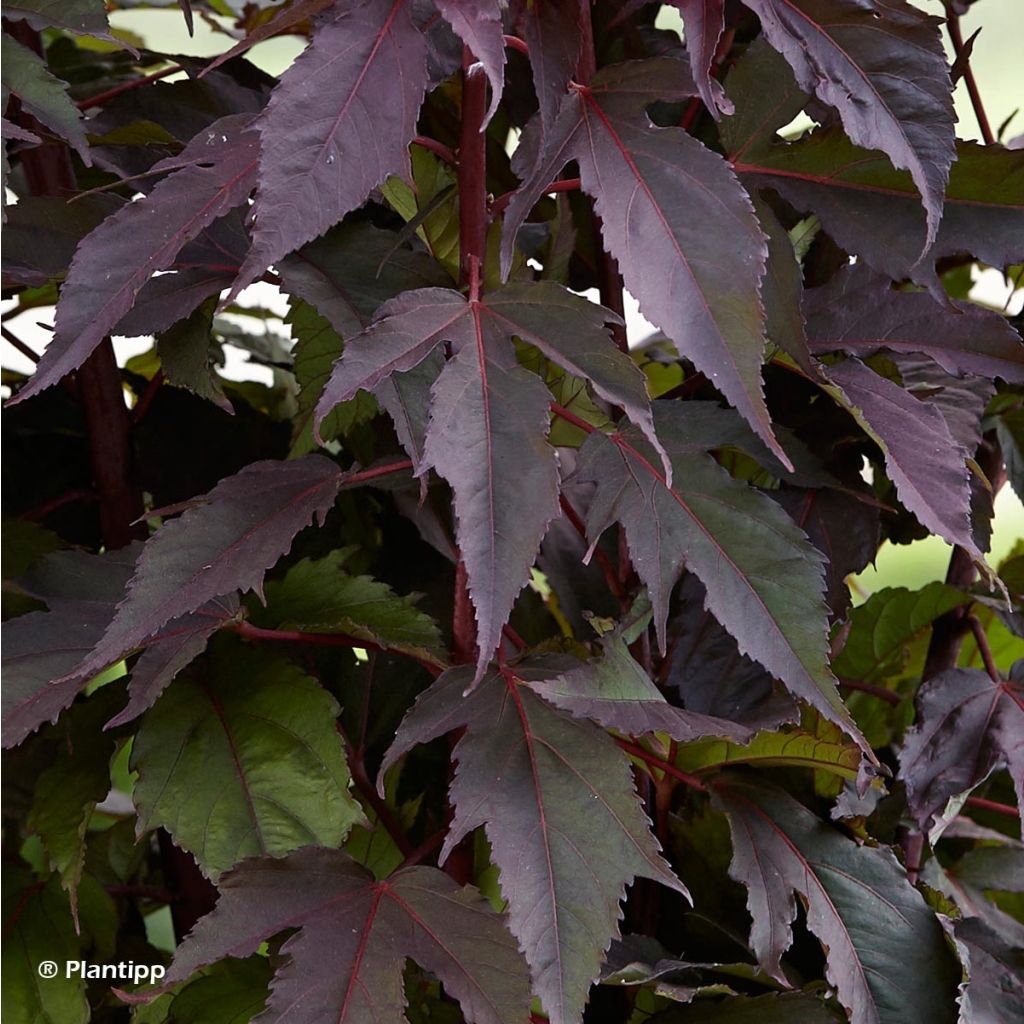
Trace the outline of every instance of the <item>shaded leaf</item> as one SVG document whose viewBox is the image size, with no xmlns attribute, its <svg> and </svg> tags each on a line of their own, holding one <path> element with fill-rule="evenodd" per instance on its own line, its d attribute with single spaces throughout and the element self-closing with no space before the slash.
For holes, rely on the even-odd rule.
<svg viewBox="0 0 1024 1024">
<path fill-rule="evenodd" d="M 908 169 L 920 194 L 927 216 L 926 247 L 935 239 L 942 213 L 944 191 L 954 157 L 954 122 L 951 81 L 938 28 L 941 20 L 924 14 L 903 0 L 889 0 L 883 5 L 866 5 L 856 0 L 743 0 L 758 15 L 766 39 L 787 58 L 802 89 L 815 92 L 819 98 L 837 109 L 847 134 L 857 145 L 884 151 L 896 167 Z M 901 55 L 897 69 L 886 57 L 890 47 Z"/>
<path fill-rule="evenodd" d="M 456 810 L 441 856 L 443 860 L 471 830 L 483 824 L 500 874 L 501 892 L 509 902 L 509 925 L 530 964 L 534 990 L 554 1024 L 579 1020 L 591 982 L 598 978 L 602 955 L 615 936 L 625 886 L 636 876 L 650 877 L 685 894 L 685 890 L 665 864 L 633 787 L 627 759 L 600 728 L 551 708 L 516 677 L 535 675 L 528 669 L 489 673 L 467 698 L 462 696 L 473 670 L 460 668 L 448 671 L 420 697 L 404 720 L 382 766 L 382 772 L 415 745 L 461 727 L 467 729 L 452 753 L 458 763 L 450 794 Z"/>
<path fill-rule="evenodd" d="M 18 401 L 55 384 L 67 373 L 80 365 L 126 314 L 153 273 L 168 266 L 184 245 L 226 212 L 246 199 L 255 181 L 257 135 L 247 129 L 250 115 L 235 115 L 212 126 L 191 141 L 182 156 L 195 161 L 160 182 L 148 195 L 125 206 L 86 237 L 77 249 L 57 306 L 54 337 L 47 347 L 31 380 L 18 394 Z"/>
<path fill-rule="evenodd" d="M 239 590 L 260 589 L 264 573 L 290 548 L 294 536 L 317 516 L 322 520 L 334 502 L 341 475 L 334 463 L 318 454 L 288 462 L 253 462 L 239 473 L 226 478 L 177 518 L 165 523 L 143 549 L 125 595 L 102 639 L 77 671 L 95 671 L 143 643 L 168 621 L 195 611 L 208 601 Z"/>
<path fill-rule="evenodd" d="M 104 0 L 12 0 L 4 6 L 4 17 L 10 19 L 25 19 L 34 29 L 60 28 L 77 33 L 102 37 L 107 35 L 108 23 Z"/>
<path fill-rule="evenodd" d="M 169 994 L 142 1010 L 147 1015 L 141 1020 L 133 1019 L 133 1024 L 231 1024 L 248 1024 L 263 1009 L 271 976 L 268 957 L 256 955 L 242 960 L 225 960 L 209 968 L 200 976 L 182 987 L 173 997 Z M 153 1013 L 159 1008 L 166 1009 L 163 1013 Z M 139 1017 L 141 1008 L 137 1007 L 135 1013 Z"/>
<path fill-rule="evenodd" d="M 27 872 L 9 868 L 5 873 L 3 889 L 3 917 L 5 924 L 5 948 L 3 978 L 3 1014 L 5 1019 L 16 1024 L 87 1024 L 91 1017 L 84 978 L 66 977 L 63 969 L 45 985 L 40 983 L 38 969 L 41 962 L 52 959 L 63 967 L 65 962 L 78 960 L 81 955 L 80 943 L 75 933 L 66 895 L 62 892 L 56 875 L 43 885 L 35 884 Z"/>
<path fill-rule="evenodd" d="M 658 1017 L 658 1024 L 795 1024 L 835 1024 L 840 1019 L 819 997 L 811 993 L 795 992 L 763 995 L 758 997 L 734 996 L 719 1001 L 703 1000 L 686 1007 L 675 1008 Z"/>
<path fill-rule="evenodd" d="M 15 746 L 45 721 L 55 721 L 60 712 L 69 706 L 92 673 L 76 671 L 103 635 L 132 574 L 138 552 L 138 545 L 96 557 L 79 552 L 58 552 L 47 557 L 25 580 L 24 590 L 48 603 L 50 610 L 32 612 L 8 621 L 4 627 L 3 664 L 3 746 Z"/>
<path fill-rule="evenodd" d="M 917 721 L 906 733 L 900 755 L 900 777 L 906 784 L 909 809 L 924 830 L 930 827 L 932 819 L 944 810 L 949 799 L 977 786 L 997 768 L 1008 767 L 1017 790 L 1018 801 L 1024 806 L 1024 663 L 1018 662 L 1008 678 L 995 683 L 986 672 L 975 669 L 950 669 L 927 680 L 917 694 Z"/>
<path fill-rule="evenodd" d="M 706 452 L 707 445 L 692 437 L 684 407 L 657 402 L 655 416 L 658 434 L 673 463 L 678 484 L 668 489 L 635 430 L 610 436 L 593 433 L 582 447 L 577 475 L 581 481 L 593 481 L 597 488 L 585 523 L 592 546 L 609 526 L 618 521 L 624 529 L 633 565 L 650 590 L 659 640 L 664 650 L 669 594 L 685 566 L 707 586 L 706 608 L 737 640 L 740 652 L 758 660 L 794 693 L 857 736 L 856 729 L 837 692 L 825 658 L 827 610 L 822 599 L 822 557 L 782 510 L 763 494 L 730 476 Z"/>
<path fill-rule="evenodd" d="M 1002 939 L 989 927 L 978 919 L 969 918 L 952 923 L 954 940 L 965 965 L 967 979 L 961 996 L 962 1020 L 971 1024 L 997 1024 L 1020 1017 L 1024 1011 L 1024 952 Z"/>
<path fill-rule="evenodd" d="M 842 269 L 827 285 L 807 292 L 805 306 L 811 351 L 817 354 L 840 350 L 864 359 L 884 349 L 899 353 L 921 353 L 929 356 L 950 374 L 974 374 L 986 377 L 1000 377 L 1011 383 L 1024 383 L 1024 343 L 1005 317 L 967 302 L 954 303 L 959 315 L 954 316 L 927 294 L 892 290 L 889 282 L 860 264 Z"/>
<path fill-rule="evenodd" d="M 783 981 L 780 959 L 792 942 L 791 924 L 796 914 L 795 892 L 806 904 L 808 926 L 826 949 L 826 973 L 853 1023 L 928 1024 L 956 1020 L 954 993 L 960 973 L 945 943 L 939 923 L 889 850 L 858 845 L 818 818 L 782 790 L 761 783 L 731 778 L 714 783 L 714 799 L 728 816 L 733 844 L 733 859 L 729 874 L 748 888 L 748 905 L 753 921 L 750 943 L 763 968 Z"/>
<path fill-rule="evenodd" d="M 0 38 L 2 49 L 2 82 L 5 108 L 7 95 L 12 94 L 20 99 L 22 109 L 71 145 L 78 153 L 87 166 L 91 165 L 91 157 L 80 112 L 67 94 L 67 83 L 54 76 L 49 70 L 44 60 L 32 50 L 17 41 L 5 31 Z"/>
<path fill-rule="evenodd" d="M 303 845 L 340 846 L 350 826 L 363 818 L 358 804 L 348 791 L 349 773 L 335 721 L 339 708 L 333 697 L 293 664 L 235 644 L 221 647 L 166 691 L 144 718 L 132 748 L 131 768 L 139 773 L 132 793 L 138 811 L 137 836 L 162 825 L 181 847 L 191 852 L 204 872 L 214 878 L 248 856 L 282 856 Z"/>
<path fill-rule="evenodd" d="M 926 400 L 918 400 L 898 385 L 874 372 L 855 358 L 829 366 L 826 373 L 846 406 L 882 450 L 887 473 L 895 485 L 901 502 L 930 530 L 980 558 L 980 553 L 971 534 L 969 477 L 966 462 L 967 455 L 953 440 L 942 414 Z"/>
<path fill-rule="evenodd" d="M 234 293 L 258 277 L 267 266 L 321 234 L 363 203 L 370 191 L 390 175 L 408 172 L 407 148 L 416 131 L 416 120 L 427 83 L 425 43 L 404 0 L 347 0 L 336 8 L 333 15 L 318 24 L 309 47 L 284 73 L 257 125 L 260 133 L 259 183 L 254 206 L 253 248 L 240 273 Z M 374 103 L 374 96 L 389 96 L 388 104 Z"/>
<path fill-rule="evenodd" d="M 184 388 L 229 412 L 233 411 L 230 401 L 225 396 L 214 366 L 215 353 L 212 333 L 215 301 L 208 301 L 190 315 L 174 324 L 157 339 L 157 350 L 162 370 L 169 384 Z"/>
<path fill-rule="evenodd" d="M 266 1021 L 313 1022 L 329 1019 L 340 1024 L 377 1018 L 383 1024 L 399 1024 L 405 1002 L 401 974 L 407 957 L 437 976 L 460 1005 L 468 1024 L 518 1024 L 528 1011 L 529 995 L 522 960 L 501 922 L 472 887 L 461 888 L 436 869 L 412 866 L 379 883 L 340 851 L 313 848 L 296 851 L 284 860 L 251 860 L 219 879 L 221 898 L 215 910 L 201 921 L 178 950 L 166 981 L 182 980 L 197 968 L 226 956 L 244 956 L 255 952 L 263 941 L 286 930 L 299 929 L 280 949 L 289 960 L 273 977 Z M 326 950 L 332 970 L 322 970 Z"/>
</svg>

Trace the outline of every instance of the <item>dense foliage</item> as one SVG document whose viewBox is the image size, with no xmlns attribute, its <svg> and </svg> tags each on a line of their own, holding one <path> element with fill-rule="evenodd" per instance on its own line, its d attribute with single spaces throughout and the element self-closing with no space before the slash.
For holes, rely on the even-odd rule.
<svg viewBox="0 0 1024 1024">
<path fill-rule="evenodd" d="M 211 62 L 166 55 L 110 33 L 103 0 L 13 0 L 4 7 L 5 263 L 5 339 L 38 362 L 30 376 L 5 370 L 4 1015 L 9 1024 L 318 1022 L 686 1022 L 976 1024 L 1024 1019 L 1024 852 L 1018 830 L 1024 774 L 1024 595 L 1024 548 L 996 567 L 987 562 L 994 496 L 1005 482 L 1024 496 L 1024 346 L 1010 317 L 967 300 L 972 268 L 1024 262 L 1024 149 L 992 138 L 952 0 L 947 25 L 900 0 L 675 0 L 688 43 L 655 25 L 659 5 L 621 0 L 294 0 L 279 4 L 181 0 L 186 19 L 227 15 L 225 53 Z M 881 548 L 934 534 L 954 545 L 945 583 L 877 591 L 855 607 L 848 582 Z M 170 964 L 159 989 L 36 973 L 41 960 Z M 287 33 L 309 42 L 277 81 L 246 59 L 254 43 Z M 951 90 L 966 75 L 985 143 L 956 140 Z M 46 321 L 54 304 L 53 335 L 40 356 L 17 335 L 23 312 Z M 623 313 L 632 295 L 658 333 L 629 347 Z M 223 361 L 242 349 L 270 383 L 227 379 Z M 152 348 L 118 368 L 110 337 L 155 337 Z M 252 302 L 275 288 L 288 299 L 284 326 Z M 169 908 L 177 949 L 159 937 Z"/>
</svg>

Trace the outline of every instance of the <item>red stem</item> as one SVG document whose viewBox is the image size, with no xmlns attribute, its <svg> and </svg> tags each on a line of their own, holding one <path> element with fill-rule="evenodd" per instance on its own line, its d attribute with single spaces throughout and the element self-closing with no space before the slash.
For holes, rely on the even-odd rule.
<svg viewBox="0 0 1024 1024">
<path fill-rule="evenodd" d="M 606 582 L 612 594 L 620 603 L 624 600 L 625 594 L 619 581 L 618 576 L 607 555 L 600 547 L 595 546 L 593 556 L 604 574 Z M 559 501 L 563 512 L 583 540 L 585 545 L 589 545 L 585 524 L 564 494 L 560 494 Z"/>
<path fill-rule="evenodd" d="M 985 145 L 992 145 L 996 142 L 969 59 L 963 59 L 965 45 L 960 26 L 959 16 L 947 4 L 947 27 L 956 58 L 963 61 L 963 77 L 979 126 Z"/>
<path fill-rule="evenodd" d="M 529 49 L 527 43 L 521 38 L 511 35 L 505 34 L 503 38 L 506 47 L 519 52 L 529 57 Z"/>
<path fill-rule="evenodd" d="M 970 796 L 966 800 L 966 804 L 982 810 L 986 810 L 1012 817 L 1020 818 L 1020 813 L 1019 809 L 1012 806 L 980 797 Z"/>
<path fill-rule="evenodd" d="M 838 681 L 842 687 L 864 693 L 886 702 L 893 706 L 898 705 L 903 699 L 898 693 L 872 684 L 850 679 L 843 678 Z"/>
<path fill-rule="evenodd" d="M 41 357 L 31 349 L 27 344 L 22 341 L 5 326 L 0 326 L 0 333 L 4 339 L 14 347 L 20 353 L 34 363 L 38 363 Z"/>
<path fill-rule="evenodd" d="M 576 178 L 558 180 L 551 182 L 543 192 L 546 194 L 575 191 L 581 188 L 581 180 Z M 513 190 L 503 194 L 495 199 L 490 205 L 490 211 L 492 216 L 502 212 L 508 205 L 517 190 Z"/>
<path fill-rule="evenodd" d="M 975 615 L 971 614 L 966 617 L 974 638 L 977 648 L 990 679 L 997 684 L 1001 683 L 1002 679 L 994 660 L 988 640 L 982 623 Z"/>
<path fill-rule="evenodd" d="M 703 782 L 696 777 L 677 768 L 668 761 L 650 752 L 638 744 L 616 736 L 615 741 L 619 747 L 651 766 L 656 768 L 680 782 L 697 791 L 706 792 L 707 788 Z"/>
<path fill-rule="evenodd" d="M 135 425 L 139 424 L 148 413 L 157 393 L 165 380 L 165 376 L 162 370 L 158 370 L 150 380 L 132 411 L 132 420 Z"/>
<path fill-rule="evenodd" d="M 356 648 L 374 651 L 391 651 L 405 656 L 418 663 L 436 678 L 444 668 L 443 663 L 400 650 L 388 648 L 368 640 L 345 634 L 314 633 L 297 630 L 282 630 L 259 627 L 245 620 L 227 622 L 223 628 L 237 633 L 245 639 L 275 642 L 298 643 L 310 646 L 318 646 Z"/>
<path fill-rule="evenodd" d="M 84 110 L 103 105 L 121 94 L 152 83 L 176 73 L 186 71 L 181 65 L 176 64 L 136 79 L 126 82 L 88 98 L 77 102 L 76 105 L 79 109 Z"/>
<path fill-rule="evenodd" d="M 413 144 L 417 145 L 432 152 L 441 158 L 443 162 L 452 167 L 458 167 L 458 158 L 451 148 L 438 141 L 426 136 L 417 135 L 413 140 Z"/>
<path fill-rule="evenodd" d="M 475 60 L 471 51 L 465 47 L 463 62 L 462 120 L 458 158 L 459 162 L 460 274 L 463 285 L 469 285 L 475 260 L 481 276 L 486 251 L 487 211 L 486 172 L 486 135 L 482 129 L 487 106 L 487 79 L 484 70 Z"/>
</svg>

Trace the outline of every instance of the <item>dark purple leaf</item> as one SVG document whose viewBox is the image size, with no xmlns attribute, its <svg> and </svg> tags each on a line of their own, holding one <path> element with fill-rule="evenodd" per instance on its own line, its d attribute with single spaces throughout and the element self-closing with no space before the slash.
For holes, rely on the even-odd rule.
<svg viewBox="0 0 1024 1024">
<path fill-rule="evenodd" d="M 673 462 L 677 484 L 669 489 L 642 439 L 634 429 L 613 435 L 591 434 L 581 451 L 577 477 L 598 485 L 585 523 L 592 546 L 609 526 L 618 521 L 624 529 L 633 566 L 650 591 L 660 645 L 665 649 L 669 595 L 685 566 L 707 586 L 707 608 L 736 639 L 741 652 L 757 660 L 792 691 L 856 737 L 860 736 L 839 696 L 826 660 L 827 609 L 822 598 L 822 556 L 776 504 L 748 485 L 729 476 L 689 434 L 685 405 L 657 404 L 655 420 L 658 435 Z"/>
<path fill-rule="evenodd" d="M 104 0 L 12 0 L 4 5 L 4 17 L 13 20 L 25 19 L 34 29 L 61 28 L 75 33 L 108 38 L 107 12 Z"/>
<path fill-rule="evenodd" d="M 571 1024 L 580 1018 L 590 984 L 599 976 L 602 956 L 617 933 L 625 885 L 641 875 L 687 894 L 662 858 L 635 791 L 627 759 L 600 728 L 551 708 L 517 677 L 537 674 L 521 669 L 490 673 L 467 698 L 462 693 L 473 678 L 472 669 L 451 669 L 419 698 L 401 725 L 381 772 L 414 746 L 458 728 L 467 728 L 452 754 L 459 763 L 450 790 L 456 812 L 441 855 L 442 861 L 465 835 L 483 824 L 499 871 L 501 891 L 509 903 L 509 925 L 530 964 L 534 990 L 553 1024 Z"/>
<path fill-rule="evenodd" d="M 401 1024 L 405 1002 L 402 974 L 407 957 L 435 975 L 459 1003 L 468 1024 L 519 1024 L 528 1014 L 530 996 L 522 960 L 500 919 L 472 887 L 461 888 L 435 868 L 408 867 L 380 883 L 339 850 L 306 848 L 280 860 L 249 860 L 219 879 L 220 900 L 215 910 L 201 921 L 178 950 L 166 981 L 171 984 L 226 956 L 239 957 L 255 953 L 263 942 L 282 932 L 299 929 L 280 949 L 288 961 L 276 973 L 265 1019 L 293 1024 L 356 1024 L 373 1019 L 385 1024 Z"/>
<path fill-rule="evenodd" d="M 926 400 L 919 400 L 898 385 L 876 373 L 854 358 L 828 367 L 827 375 L 860 423 L 882 448 L 887 472 L 895 485 L 901 501 L 928 529 L 979 557 L 979 552 L 971 535 L 970 514 L 970 490 L 965 453 L 954 440 L 940 411 Z"/>
<path fill-rule="evenodd" d="M 4 626 L 3 665 L 3 747 L 15 746 L 46 721 L 55 721 L 60 712 L 69 706 L 90 676 L 75 671 L 104 634 L 133 571 L 140 546 L 134 546 L 99 556 L 76 551 L 53 553 L 35 568 L 24 582 L 26 592 L 46 602 L 50 610 L 33 612 L 10 620 Z"/>
<path fill-rule="evenodd" d="M 178 0 L 179 6 L 181 8 L 186 24 L 190 36 L 194 35 L 193 10 L 192 12 L 191 0 Z"/>
<path fill-rule="evenodd" d="M 730 875 L 748 888 L 748 907 L 753 921 L 750 943 L 763 969 L 787 984 L 779 959 L 791 945 L 797 893 L 807 908 L 807 925 L 826 950 L 826 973 L 853 1024 L 950 1024 L 957 1019 L 955 994 L 961 971 L 947 948 L 938 920 L 908 880 L 904 870 L 889 849 L 859 845 L 825 823 L 781 789 L 735 777 L 714 783 L 714 798 L 729 820 L 734 851 Z"/>
<path fill-rule="evenodd" d="M 430 422 L 423 451 L 421 472 L 431 466 L 453 487 L 457 543 L 466 568 L 477 625 L 478 658 L 474 683 L 480 679 L 501 639 L 501 632 L 518 594 L 527 581 L 548 524 L 558 513 L 558 475 L 554 450 L 548 444 L 550 393 L 537 376 L 518 366 L 508 368 L 490 359 L 482 337 L 479 345 L 465 345 L 457 357 L 446 364 L 432 389 Z"/>
<path fill-rule="evenodd" d="M 49 70 L 44 60 L 32 50 L 17 41 L 5 31 L 0 38 L 2 49 L 2 82 L 5 108 L 7 95 L 12 94 L 20 100 L 23 111 L 31 115 L 74 148 L 87 166 L 92 164 L 81 115 L 67 93 L 67 83 L 54 76 Z"/>
<path fill-rule="evenodd" d="M 542 127 L 545 131 L 554 122 L 575 71 L 581 48 L 580 21 L 580 4 L 575 0 L 534 0 L 525 6 L 522 16 L 525 40 L 528 46 L 535 90 L 538 102 Z"/>
<path fill-rule="evenodd" d="M 848 137 L 859 146 L 883 150 L 897 168 L 908 169 L 918 189 L 927 214 L 926 248 L 934 241 L 942 215 L 943 199 L 951 165 L 955 159 L 952 87 L 939 32 L 940 19 L 922 13 L 903 0 L 865 3 L 861 0 L 743 0 L 759 16 L 766 39 L 787 58 L 803 91 L 814 91 L 818 97 L 838 110 Z"/>
<path fill-rule="evenodd" d="M 641 310 L 712 380 L 777 455 L 786 460 L 774 436 L 762 393 L 761 366 L 764 347 L 764 311 L 759 294 L 768 248 L 746 194 L 723 161 L 681 129 L 656 129 L 642 111 L 655 98 L 675 99 L 693 92 L 685 66 L 668 58 L 612 66 L 596 75 L 592 87 L 569 96 L 543 143 L 528 137 L 523 151 L 536 154 L 532 166 L 520 165 L 525 181 L 507 209 L 502 257 L 507 272 L 516 231 L 539 196 L 569 159 L 578 160 L 583 188 L 594 197 L 596 212 L 602 217 L 604 242 L 618 262 L 626 287 L 638 299 Z"/>
<path fill-rule="evenodd" d="M 975 1024 L 1001 1024 L 1024 1016 L 1024 975 L 1022 971 L 1022 957 L 1019 943 L 1008 942 L 982 921 L 975 918 L 967 918 L 951 923 L 954 940 L 965 966 L 967 978 L 961 1000 L 963 1011 L 962 1020 Z"/>
<path fill-rule="evenodd" d="M 127 590 L 105 635 L 78 671 L 96 671 L 139 645 L 173 619 L 196 611 L 209 601 L 238 590 L 261 589 L 264 572 L 289 550 L 294 536 L 317 516 L 322 520 L 334 502 L 342 475 L 335 464 L 322 456 L 312 455 L 289 462 L 253 462 L 236 475 L 226 478 L 178 518 L 167 522 L 145 545 Z"/>
<path fill-rule="evenodd" d="M 943 813 L 948 800 L 977 786 L 997 768 L 1007 767 L 1016 787 L 1019 802 L 1024 807 L 1024 663 L 1019 661 L 1009 678 L 996 683 L 983 671 L 975 669 L 950 669 L 926 681 L 917 694 L 917 722 L 907 731 L 900 755 L 900 778 L 906 783 L 909 808 L 923 829 L 928 829 L 933 818 Z"/>
<path fill-rule="evenodd" d="M 128 691 L 129 700 L 126 706 L 107 723 L 107 728 L 114 728 L 132 721 L 154 704 L 156 700 L 177 674 L 204 651 L 211 637 L 237 614 L 239 606 L 238 595 L 229 594 L 209 602 L 197 611 L 172 620 L 162 627 L 155 636 L 146 642 L 146 647 L 131 669 Z"/>
<path fill-rule="evenodd" d="M 331 17 L 319 25 L 308 48 L 283 75 L 257 125 L 260 133 L 259 183 L 254 208 L 253 248 L 235 286 L 235 292 L 257 278 L 270 264 L 318 236 L 364 202 L 371 190 L 392 174 L 408 174 L 408 145 L 416 133 L 416 122 L 427 81 L 425 42 L 412 20 L 407 0 L 345 0 Z M 376 102 L 382 96 L 389 97 L 386 105 Z"/>
<path fill-rule="evenodd" d="M 435 0 L 436 6 L 480 65 L 491 84 L 491 101 L 483 122 L 485 127 L 498 107 L 502 96 L 504 81 L 505 49 L 502 20 L 502 5 L 500 0 Z"/>
<path fill-rule="evenodd" d="M 889 282 L 860 264 L 843 269 L 827 285 L 806 292 L 805 307 L 811 351 L 817 354 L 840 350 L 864 359 L 884 349 L 900 353 L 926 353 L 950 374 L 974 374 L 985 377 L 1000 377 L 1010 383 L 1024 383 L 1024 343 L 1005 317 L 967 302 L 954 303 L 960 315 L 954 316 L 928 294 L 892 290 Z"/>
<path fill-rule="evenodd" d="M 724 27 L 724 10 L 725 0 L 671 0 L 672 5 L 678 9 L 683 17 L 687 50 L 689 55 L 692 75 L 707 109 L 717 119 L 720 111 L 725 114 L 733 113 L 734 108 L 718 81 L 711 76 L 712 64 Z"/>
<path fill-rule="evenodd" d="M 76 252 L 57 306 L 54 335 L 30 381 L 17 395 L 18 402 L 55 384 L 67 373 L 77 368 L 124 317 L 153 273 L 169 266 L 185 244 L 233 207 L 243 203 L 255 183 L 257 135 L 248 129 L 249 115 L 237 115 L 213 125 L 190 142 L 183 157 L 204 161 L 187 166 L 162 181 L 147 196 L 127 205 L 84 238 Z"/>
<path fill-rule="evenodd" d="M 278 8 L 269 20 L 260 22 L 248 32 L 244 39 L 211 61 L 200 74 L 200 78 L 223 64 L 247 51 L 257 43 L 286 33 L 308 19 L 312 18 L 333 5 L 338 0 L 295 0 Z"/>
</svg>

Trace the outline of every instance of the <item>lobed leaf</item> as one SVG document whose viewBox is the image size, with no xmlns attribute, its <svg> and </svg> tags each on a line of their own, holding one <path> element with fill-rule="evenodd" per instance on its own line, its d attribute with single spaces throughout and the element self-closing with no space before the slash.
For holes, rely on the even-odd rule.
<svg viewBox="0 0 1024 1024">
<path fill-rule="evenodd" d="M 731 876 L 748 888 L 748 905 L 753 921 L 750 942 L 761 966 L 782 981 L 781 957 L 792 943 L 791 924 L 796 914 L 795 892 L 807 908 L 807 925 L 826 949 L 826 972 L 853 1024 L 937 1024 L 956 1021 L 955 991 L 960 972 L 946 945 L 939 923 L 889 850 L 858 845 L 824 823 L 784 791 L 762 783 L 736 777 L 714 783 L 714 800 L 728 817 L 733 844 Z"/>
<path fill-rule="evenodd" d="M 463 668 L 449 670 L 424 692 L 403 721 L 382 765 L 382 773 L 413 746 L 458 728 L 466 730 L 452 753 L 458 764 L 450 790 L 456 813 L 441 853 L 442 861 L 471 830 L 484 824 L 509 910 L 509 926 L 529 962 L 534 990 L 553 1024 L 568 1024 L 580 1018 L 591 983 L 599 977 L 602 955 L 616 934 L 625 885 L 637 876 L 649 877 L 686 895 L 686 891 L 664 862 L 633 787 L 627 759 L 600 728 L 554 710 L 519 680 L 536 678 L 536 672 L 524 667 L 489 673 L 468 697 L 461 696 L 473 672 Z"/>
<path fill-rule="evenodd" d="M 441 872 L 429 867 L 407 867 L 379 883 L 340 851 L 307 847 L 281 860 L 249 860 L 219 879 L 220 902 L 179 947 L 166 980 L 168 984 L 187 978 L 194 970 L 227 956 L 250 956 L 265 940 L 288 930 L 299 929 L 280 949 L 286 960 L 274 975 L 264 1020 L 303 1024 L 329 1020 L 343 1024 L 375 1019 L 385 1024 L 401 1024 L 405 1002 L 401 976 L 408 957 L 435 975 L 459 1003 L 468 1024 L 517 1024 L 528 1012 L 529 996 L 523 963 L 502 922 L 472 887 L 459 887 Z M 333 969 L 322 971 L 326 953 Z"/>
<path fill-rule="evenodd" d="M 362 821 L 362 811 L 348 790 L 350 780 L 342 743 L 334 724 L 339 708 L 334 699 L 296 665 L 235 645 L 219 648 L 212 659 L 199 664 L 162 696 L 144 718 L 133 744 L 131 766 L 138 774 L 133 795 L 137 813 L 136 835 L 164 826 L 179 846 L 193 853 L 202 870 L 213 879 L 248 856 L 282 856 L 306 844 L 337 848 L 353 824 Z"/>
</svg>

